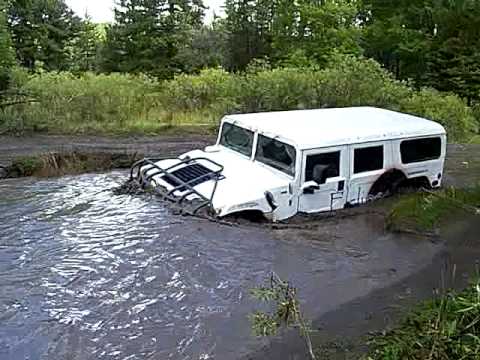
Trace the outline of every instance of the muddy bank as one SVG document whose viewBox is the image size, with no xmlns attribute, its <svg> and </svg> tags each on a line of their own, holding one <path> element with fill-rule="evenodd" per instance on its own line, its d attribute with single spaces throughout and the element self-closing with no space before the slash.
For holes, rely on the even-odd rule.
<svg viewBox="0 0 480 360">
<path fill-rule="evenodd" d="M 30 137 L 12 137 L 0 136 L 0 178 L 28 176 L 34 175 L 43 176 L 51 176 L 67 174 L 76 174 L 84 172 L 101 171 L 117 168 L 128 168 L 133 161 L 146 157 L 168 157 L 175 156 L 196 148 L 201 148 L 215 141 L 214 137 L 197 135 L 177 136 L 134 137 L 122 138 L 85 136 L 86 137 L 56 136 L 47 136 L 38 135 Z"/>
</svg>

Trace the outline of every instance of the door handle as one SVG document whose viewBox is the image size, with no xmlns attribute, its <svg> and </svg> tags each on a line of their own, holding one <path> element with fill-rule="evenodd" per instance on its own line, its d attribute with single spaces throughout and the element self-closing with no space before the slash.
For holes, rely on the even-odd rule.
<svg viewBox="0 0 480 360">
<path fill-rule="evenodd" d="M 341 180 L 343 181 L 339 181 L 338 184 L 337 191 L 339 191 L 339 192 L 344 190 L 345 186 L 345 180 Z"/>
</svg>

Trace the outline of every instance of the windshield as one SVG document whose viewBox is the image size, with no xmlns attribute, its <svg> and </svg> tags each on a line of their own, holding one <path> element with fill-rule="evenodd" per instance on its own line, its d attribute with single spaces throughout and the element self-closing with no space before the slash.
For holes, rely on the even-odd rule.
<svg viewBox="0 0 480 360">
<path fill-rule="evenodd" d="M 294 176 L 295 172 L 296 154 L 295 148 L 279 141 L 259 134 L 255 160 L 256 160 L 288 174 Z"/>
<path fill-rule="evenodd" d="M 231 149 L 249 157 L 250 157 L 252 153 L 254 134 L 252 131 L 239 127 L 229 123 L 224 123 L 222 127 L 222 131 L 220 139 L 220 144 Z"/>
</svg>

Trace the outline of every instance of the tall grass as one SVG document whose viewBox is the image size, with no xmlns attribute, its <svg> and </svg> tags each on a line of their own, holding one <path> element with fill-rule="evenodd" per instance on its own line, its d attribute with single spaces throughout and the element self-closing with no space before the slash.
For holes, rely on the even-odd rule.
<svg viewBox="0 0 480 360">
<path fill-rule="evenodd" d="M 404 196 L 396 201 L 387 219 L 387 228 L 392 231 L 400 231 L 423 232 L 433 230 L 441 225 L 447 219 L 451 219 L 453 215 L 464 216 L 467 214 L 478 214 L 480 210 L 480 185 L 465 189 L 447 188 L 441 191 L 412 193 Z"/>
<path fill-rule="evenodd" d="M 428 89 L 416 91 L 405 83 L 397 81 L 375 61 L 346 56 L 336 56 L 326 69 L 303 68 L 253 69 L 241 74 L 232 74 L 220 69 L 206 69 L 198 75 L 180 75 L 171 81 L 160 82 L 150 77 L 119 74 L 97 75 L 90 73 L 78 76 L 67 73 L 46 73 L 29 76 L 17 76 L 19 87 L 30 94 L 36 102 L 7 108 L 0 115 L 0 129 L 11 132 L 20 131 L 40 131 L 70 133 L 158 133 L 170 128 L 198 126 L 214 127 L 223 115 L 230 113 L 371 105 L 416 114 L 439 121 L 447 127 L 452 140 L 464 141 L 476 130 L 477 125 L 472 110 L 463 101 L 454 95 L 444 94 Z"/>
<path fill-rule="evenodd" d="M 480 359 L 480 286 L 477 282 L 461 293 L 451 293 L 423 305 L 407 317 L 399 327 L 382 336 L 375 338 L 372 342 L 373 348 L 370 355 L 367 359 L 372 360 L 416 360 L 431 359 L 442 360 L 465 359 Z"/>
</svg>

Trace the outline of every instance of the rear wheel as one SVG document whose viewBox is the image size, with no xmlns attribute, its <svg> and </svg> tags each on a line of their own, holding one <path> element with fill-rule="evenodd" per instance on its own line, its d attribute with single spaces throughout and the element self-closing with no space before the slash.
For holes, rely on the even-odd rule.
<svg viewBox="0 0 480 360">
<path fill-rule="evenodd" d="M 400 187 L 402 187 L 407 181 L 406 177 L 402 171 L 395 169 L 386 172 L 376 181 L 370 190 L 369 195 L 372 197 L 385 196 L 389 196 L 396 193 Z"/>
</svg>

